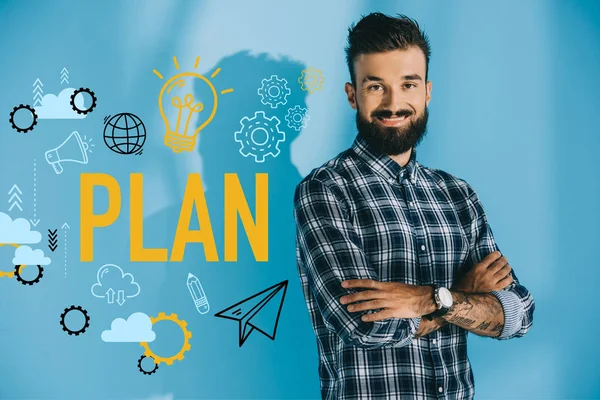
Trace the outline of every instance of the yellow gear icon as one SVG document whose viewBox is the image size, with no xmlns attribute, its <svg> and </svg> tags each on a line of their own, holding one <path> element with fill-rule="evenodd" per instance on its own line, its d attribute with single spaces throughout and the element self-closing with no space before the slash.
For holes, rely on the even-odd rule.
<svg viewBox="0 0 600 400">
<path fill-rule="evenodd" d="M 14 268 L 12 271 L 0 271 L 0 278 L 6 277 L 7 278 L 13 278 L 15 274 Z M 0 243 L 0 247 L 6 245 L 12 246 L 16 248 L 21 247 L 17 244 L 11 243 Z M 21 269 L 26 267 L 26 265 L 21 265 L 19 272 L 21 271 Z"/>
<path fill-rule="evenodd" d="M 174 313 L 168 316 L 163 312 L 159 312 L 158 317 L 150 317 L 152 324 L 161 321 L 169 320 L 179 325 L 184 335 L 184 342 L 182 347 L 178 353 L 170 357 L 161 357 L 155 354 L 149 347 L 148 342 L 140 342 L 140 345 L 145 348 L 144 356 L 153 358 L 155 364 L 158 365 L 164 361 L 167 365 L 172 365 L 174 360 L 183 360 L 185 351 L 189 351 L 191 348 L 189 341 L 193 334 L 187 329 L 187 322 L 183 320 L 179 320 L 177 314 Z"/>
</svg>

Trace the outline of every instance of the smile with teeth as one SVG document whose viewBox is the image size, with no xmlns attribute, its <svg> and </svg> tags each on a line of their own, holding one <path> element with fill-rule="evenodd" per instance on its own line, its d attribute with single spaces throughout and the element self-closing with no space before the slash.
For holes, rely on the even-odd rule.
<svg viewBox="0 0 600 400">
<path fill-rule="evenodd" d="M 377 119 L 386 125 L 394 125 L 402 123 L 409 118 L 406 115 L 405 116 L 399 117 L 383 118 L 385 117 L 377 117 Z"/>
</svg>

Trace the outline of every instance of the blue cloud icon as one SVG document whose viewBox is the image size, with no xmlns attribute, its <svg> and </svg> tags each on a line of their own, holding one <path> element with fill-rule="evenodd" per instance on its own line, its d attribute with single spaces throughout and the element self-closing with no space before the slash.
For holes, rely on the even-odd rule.
<svg viewBox="0 0 600 400">
<path fill-rule="evenodd" d="M 15 256 L 11 262 L 15 265 L 48 265 L 51 263 L 51 259 L 44 256 L 43 250 L 39 249 L 34 250 L 28 246 L 19 246 L 15 251 Z"/>
<path fill-rule="evenodd" d="M 81 119 L 87 116 L 84 114 L 80 114 L 74 111 L 70 103 L 71 97 L 76 90 L 73 88 L 66 88 L 61 91 L 58 96 L 51 94 L 47 94 L 43 96 L 41 106 L 34 107 L 38 118 L 43 119 Z M 84 102 L 80 95 L 75 98 L 75 104 L 78 108 L 85 109 Z"/>
<path fill-rule="evenodd" d="M 106 330 L 102 332 L 101 337 L 104 342 L 153 342 L 156 336 L 152 329 L 152 322 L 149 316 L 140 312 L 135 313 L 130 315 L 127 320 L 121 318 L 117 318 L 112 321 L 110 330 Z"/>
</svg>

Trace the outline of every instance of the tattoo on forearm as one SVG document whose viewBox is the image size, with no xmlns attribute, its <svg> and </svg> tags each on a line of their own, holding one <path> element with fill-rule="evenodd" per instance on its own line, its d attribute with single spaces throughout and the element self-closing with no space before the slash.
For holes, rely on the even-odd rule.
<svg viewBox="0 0 600 400">
<path fill-rule="evenodd" d="M 453 306 L 443 318 L 448 322 L 456 325 L 482 336 L 499 336 L 503 330 L 504 324 L 504 315 L 502 307 L 497 298 L 491 294 L 470 294 L 459 292 L 454 292 L 455 302 Z"/>
<path fill-rule="evenodd" d="M 487 330 L 491 324 L 491 322 L 481 322 L 476 328 L 476 329 L 483 330 Z"/>
<path fill-rule="evenodd" d="M 470 319 L 459 316 L 455 316 L 452 322 L 456 324 L 457 325 L 464 327 L 471 327 L 475 322 L 475 320 Z"/>
<path fill-rule="evenodd" d="M 491 331 L 499 334 L 503 331 L 504 325 L 502 324 L 496 324 L 491 330 Z"/>
</svg>

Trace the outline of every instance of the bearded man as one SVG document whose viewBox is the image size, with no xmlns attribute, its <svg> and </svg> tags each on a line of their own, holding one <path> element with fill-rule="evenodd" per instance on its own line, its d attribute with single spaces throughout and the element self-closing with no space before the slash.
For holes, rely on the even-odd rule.
<svg viewBox="0 0 600 400">
<path fill-rule="evenodd" d="M 441 170 L 425 167 L 417 161 L 416 148 L 425 135 L 432 84 L 428 79 L 430 52 L 429 40 L 416 21 L 403 15 L 393 17 L 373 12 L 350 28 L 346 52 L 351 81 L 345 85 L 348 102 L 356 112 L 357 136 L 352 146 L 306 176 L 297 187 L 294 198 L 298 271 L 317 340 L 322 399 L 470 399 L 474 397 L 474 379 L 467 353 L 468 332 L 500 340 L 523 337 L 532 325 L 535 306 L 532 295 L 520 282 L 496 243 L 482 205 L 475 191 L 466 181 Z"/>
</svg>

